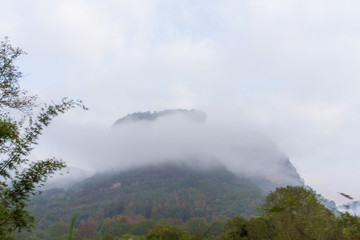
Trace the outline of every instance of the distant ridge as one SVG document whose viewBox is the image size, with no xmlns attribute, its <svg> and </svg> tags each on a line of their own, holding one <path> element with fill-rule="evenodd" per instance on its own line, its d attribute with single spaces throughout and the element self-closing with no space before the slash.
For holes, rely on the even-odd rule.
<svg viewBox="0 0 360 240">
<path fill-rule="evenodd" d="M 205 122 L 206 118 L 206 114 L 203 112 L 199 110 L 193 109 L 189 110 L 183 109 L 166 109 L 168 110 L 156 111 L 152 112 L 148 111 L 144 112 L 137 112 L 129 114 L 117 120 L 111 127 L 115 127 L 127 122 L 149 121 L 154 121 L 160 118 L 167 116 L 176 115 L 176 114 L 181 115 L 192 121 L 201 123 Z"/>
</svg>

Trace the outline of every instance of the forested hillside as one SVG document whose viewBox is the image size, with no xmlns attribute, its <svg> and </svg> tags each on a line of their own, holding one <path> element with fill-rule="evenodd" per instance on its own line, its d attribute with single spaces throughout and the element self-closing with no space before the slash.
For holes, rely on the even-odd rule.
<svg viewBox="0 0 360 240">
<path fill-rule="evenodd" d="M 35 215 L 39 221 L 39 226 L 47 227 L 49 223 L 56 221 L 69 221 L 75 215 L 84 220 L 99 213 L 105 218 L 120 215 L 138 214 L 146 218 L 156 218 L 163 219 L 172 218 L 182 222 L 194 217 L 203 217 L 210 221 L 217 218 L 233 217 L 238 214 L 249 215 L 256 215 L 256 208 L 262 201 L 264 197 L 264 192 L 249 180 L 235 175 L 224 168 L 209 169 L 205 170 L 192 168 L 179 164 L 166 164 L 163 165 L 139 168 L 120 173 L 109 173 L 99 174 L 80 183 L 69 190 L 55 189 L 50 190 L 35 198 L 34 203 L 30 209 Z"/>
<path fill-rule="evenodd" d="M 220 216 L 209 219 L 202 217 L 192 217 L 186 220 L 171 217 L 165 218 L 147 218 L 139 213 L 120 214 L 105 218 L 105 213 L 101 207 L 84 219 L 79 219 L 75 216 L 72 221 L 75 225 L 70 226 L 70 221 L 58 218 L 46 219 L 42 218 L 38 227 L 31 233 L 22 232 L 14 235 L 19 239 L 28 240 L 63 240 L 70 239 L 89 240 L 202 240 L 269 240 L 273 239 L 286 240 L 320 239 L 329 240 L 351 240 L 360 239 L 360 225 L 359 218 L 348 213 L 336 215 L 322 204 L 318 196 L 313 190 L 300 186 L 278 187 L 263 198 L 263 203 L 257 206 L 259 211 L 257 216 L 249 215 L 237 215 L 233 217 Z M 61 204 L 60 199 L 66 203 L 70 196 L 64 197 L 63 193 L 48 192 L 46 197 L 37 203 L 42 204 L 44 213 L 51 207 L 55 210 L 61 211 L 61 207 L 67 207 L 72 204 Z M 178 170 L 164 174 L 171 183 L 177 177 Z M 86 210 L 79 207 L 70 206 L 74 210 L 73 214 Z M 176 201 L 171 202 L 171 197 L 164 200 L 169 202 L 164 208 L 169 208 L 170 204 L 176 205 Z M 141 176 L 147 177 L 144 172 L 136 170 L 127 176 L 134 177 L 134 173 L 142 173 Z M 118 182 L 110 187 L 112 189 L 121 188 Z M 158 182 L 160 187 L 150 186 L 154 189 L 161 188 L 162 183 Z M 88 210 L 95 207 L 85 203 Z M 56 216 L 56 212 L 52 211 L 53 216 Z M 135 183 L 138 187 L 142 183 Z M 191 172 L 188 168 L 184 171 Z M 172 172 L 174 176 L 168 176 Z M 195 178 L 195 183 L 199 184 Z"/>
</svg>

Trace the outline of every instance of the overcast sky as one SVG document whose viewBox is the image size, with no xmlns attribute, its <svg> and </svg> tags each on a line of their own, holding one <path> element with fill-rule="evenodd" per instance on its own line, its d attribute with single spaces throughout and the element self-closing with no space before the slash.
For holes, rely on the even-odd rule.
<svg viewBox="0 0 360 240">
<path fill-rule="evenodd" d="M 0 37 L 9 36 L 11 43 L 22 48 L 28 53 L 18 63 L 25 75 L 21 85 L 32 93 L 37 93 L 42 101 L 55 101 L 64 96 L 82 99 L 90 109 L 86 112 L 74 110 L 58 118 L 47 131 L 42 141 L 44 147 L 37 150 L 38 156 L 49 154 L 61 155 L 62 145 L 51 146 L 57 138 L 65 138 L 69 131 L 80 126 L 89 129 L 108 129 L 119 118 L 130 112 L 163 110 L 169 108 L 195 108 L 207 112 L 208 118 L 232 125 L 248 126 L 274 139 L 279 149 L 289 157 L 306 183 L 328 198 L 344 202 L 337 192 L 344 192 L 360 199 L 360 42 L 360 1 L 310 0 L 230 0 L 184 1 L 116 0 L 22 0 L 0 0 L 2 12 L 0 16 Z M 85 163 L 68 156 L 67 164 L 78 166 Z"/>
</svg>

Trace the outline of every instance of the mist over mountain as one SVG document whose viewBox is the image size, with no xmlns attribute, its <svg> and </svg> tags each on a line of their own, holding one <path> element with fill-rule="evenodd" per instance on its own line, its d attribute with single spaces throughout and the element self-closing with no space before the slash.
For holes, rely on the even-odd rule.
<svg viewBox="0 0 360 240">
<path fill-rule="evenodd" d="M 166 161 L 181 161 L 194 166 L 205 168 L 214 164 L 223 165 L 231 171 L 242 176 L 267 179 L 274 183 L 281 185 L 303 185 L 303 182 L 296 170 L 289 160 L 287 156 L 277 149 L 276 145 L 272 140 L 257 132 L 245 130 L 238 126 L 234 127 L 219 123 L 214 123 L 206 121 L 206 114 L 198 110 L 192 110 L 179 109 L 175 110 L 167 110 L 156 112 L 139 112 L 126 115 L 115 122 L 112 127 L 113 132 L 119 147 L 125 151 L 121 152 L 131 161 L 137 161 L 145 163 L 155 163 Z"/>
<path fill-rule="evenodd" d="M 82 153 L 88 157 L 90 165 L 97 166 L 97 173 L 89 178 L 89 172 L 71 168 L 74 185 L 68 189 L 54 189 L 46 191 L 43 195 L 34 198 L 35 204 L 29 208 L 40 221 L 39 227 L 46 229 L 54 220 L 68 222 L 76 214 L 85 221 L 95 215 L 101 213 L 101 218 L 115 219 L 119 216 L 129 215 L 147 219 L 151 218 L 168 219 L 183 222 L 195 217 L 202 217 L 210 221 L 220 218 L 224 219 L 240 214 L 247 216 L 257 214 L 257 208 L 263 201 L 266 194 L 277 187 L 289 185 L 304 185 L 303 181 L 286 155 L 279 150 L 273 141 L 260 133 L 220 122 L 209 121 L 205 113 L 197 110 L 178 109 L 155 112 L 139 112 L 126 115 L 115 122 L 111 128 L 111 132 L 92 139 L 92 147 Z M 320 200 L 330 208 L 335 210 L 335 204 L 319 196 Z M 76 172 L 83 176 L 75 180 Z"/>
<path fill-rule="evenodd" d="M 89 128 L 81 126 L 69 129 L 67 136 L 56 138 L 54 143 L 62 146 L 61 157 L 74 163 L 78 161 L 77 168 L 86 168 L 88 172 L 123 171 L 149 165 L 154 165 L 169 162 L 181 162 L 193 167 L 206 169 L 215 166 L 223 166 L 232 172 L 241 176 L 257 180 L 264 179 L 278 185 L 304 185 L 302 180 L 287 156 L 278 149 L 275 142 L 257 131 L 250 130 L 245 126 L 232 124 L 223 120 L 217 121 L 198 110 L 177 109 L 152 112 L 140 112 L 129 114 L 120 118 L 112 125 L 111 129 Z M 70 169 L 70 173 L 75 182 L 77 174 Z M 79 174 L 79 180 L 83 179 L 89 175 Z M 69 174 L 64 174 L 63 180 Z"/>
<path fill-rule="evenodd" d="M 68 167 L 64 169 L 63 169 L 55 174 L 55 175 L 48 179 L 43 188 L 43 189 L 62 188 L 66 189 L 77 183 L 94 175 L 94 172 L 92 171 L 74 167 Z"/>
</svg>

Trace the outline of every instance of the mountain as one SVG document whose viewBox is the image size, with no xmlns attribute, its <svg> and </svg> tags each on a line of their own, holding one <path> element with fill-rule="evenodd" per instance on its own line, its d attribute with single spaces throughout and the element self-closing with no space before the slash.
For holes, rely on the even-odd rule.
<svg viewBox="0 0 360 240">
<path fill-rule="evenodd" d="M 29 209 L 39 221 L 39 227 L 46 227 L 51 223 L 60 221 L 69 222 L 75 215 L 85 221 L 91 218 L 115 218 L 120 215 L 140 216 L 144 218 L 171 219 L 186 221 L 194 217 L 204 217 L 209 221 L 219 218 L 225 218 L 237 215 L 257 215 L 256 210 L 268 192 L 279 186 L 292 185 L 305 185 L 287 156 L 278 150 L 276 144 L 270 139 L 259 133 L 241 130 L 207 122 L 206 114 L 197 110 L 178 109 L 155 112 L 141 112 L 129 114 L 116 121 L 113 125 L 112 143 L 117 149 L 111 149 L 112 159 L 98 159 L 99 166 L 107 161 L 113 165 L 112 169 L 83 180 L 67 190 L 59 188 L 48 190 L 33 199 L 34 203 Z"/>
<path fill-rule="evenodd" d="M 204 166 L 215 163 L 222 165 L 236 174 L 257 180 L 264 178 L 277 185 L 304 185 L 302 180 L 287 156 L 278 149 L 276 143 L 261 133 L 244 129 L 238 126 L 228 126 L 228 124 L 208 122 L 206 113 L 198 110 L 172 109 L 162 111 L 148 112 L 138 112 L 127 115 L 117 120 L 112 126 L 113 132 L 116 137 L 117 145 L 122 151 L 118 151 L 119 159 L 124 159 L 125 164 L 131 162 L 135 163 L 140 162 L 139 166 L 154 162 L 162 162 L 171 160 L 191 161 L 190 165 L 201 162 Z"/>
<path fill-rule="evenodd" d="M 76 215 L 85 220 L 101 211 L 104 218 L 120 215 L 140 214 L 146 218 L 158 218 L 163 219 L 172 218 L 186 221 L 193 217 L 204 217 L 209 220 L 219 218 L 232 217 L 239 214 L 246 215 L 257 215 L 256 209 L 263 200 L 265 192 L 249 179 L 238 176 L 220 166 L 213 168 L 204 169 L 191 167 L 183 163 L 165 163 L 165 164 L 143 167 L 121 172 L 110 172 L 98 174 L 79 183 L 67 190 L 61 189 L 48 190 L 33 199 L 34 203 L 30 208 L 42 226 L 46 226 L 49 222 L 58 221 L 68 222 L 72 217 Z"/>
</svg>

